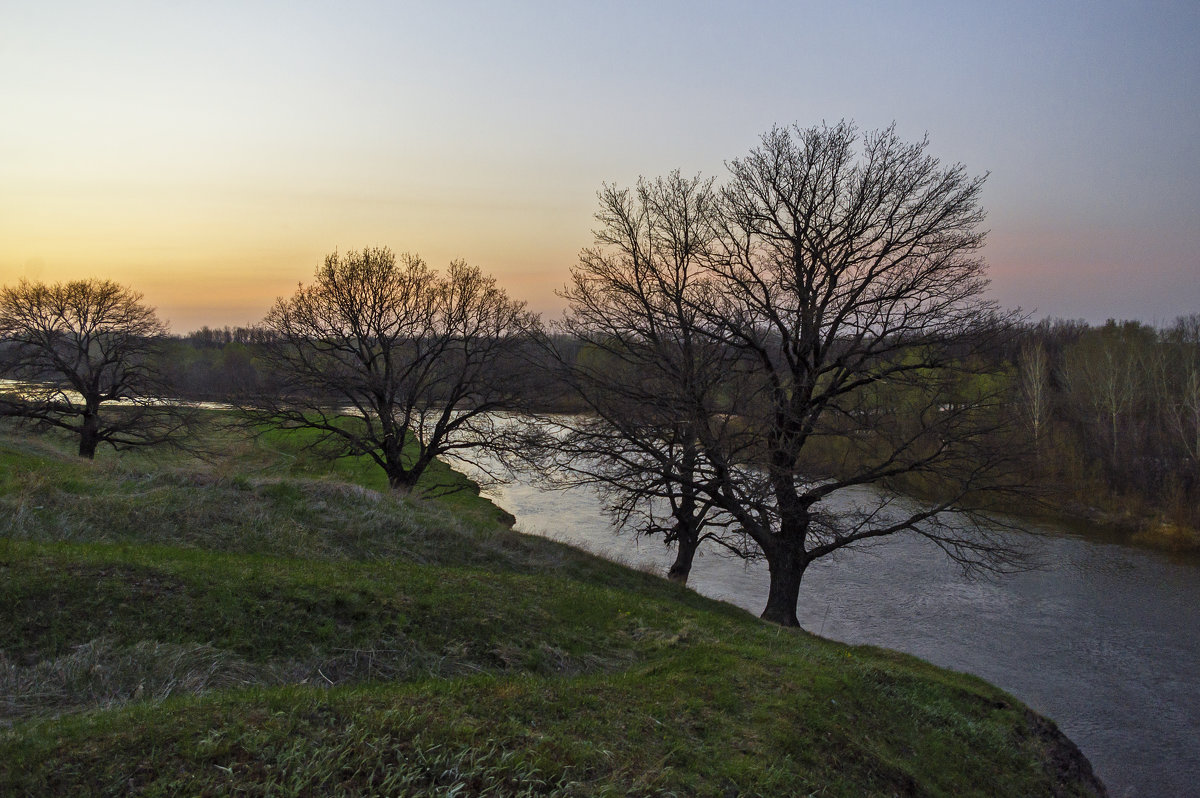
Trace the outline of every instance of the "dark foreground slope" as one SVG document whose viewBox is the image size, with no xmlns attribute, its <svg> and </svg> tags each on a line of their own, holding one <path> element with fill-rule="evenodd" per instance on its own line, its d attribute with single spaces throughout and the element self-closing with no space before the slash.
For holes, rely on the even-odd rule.
<svg viewBox="0 0 1200 798">
<path fill-rule="evenodd" d="M 496 512 L 467 492 L 455 495 L 453 516 L 433 501 L 403 500 L 316 472 L 286 441 L 224 446 L 224 457 L 206 462 L 164 455 L 78 463 L 44 440 L 0 439 L 0 794 L 565 795 L 1092 795 L 1101 792 L 1084 759 L 1052 725 L 987 683 L 889 651 L 843 645 L 766 625 L 739 610 L 551 542 L 520 535 L 495 522 Z"/>
</svg>

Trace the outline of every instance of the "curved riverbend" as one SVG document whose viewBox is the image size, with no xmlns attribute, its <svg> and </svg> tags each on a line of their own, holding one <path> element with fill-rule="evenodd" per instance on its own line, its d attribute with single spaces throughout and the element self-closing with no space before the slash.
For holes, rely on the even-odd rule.
<svg viewBox="0 0 1200 798">
<path fill-rule="evenodd" d="M 1087 539 L 1053 527 L 1037 546 L 1043 569 L 987 580 L 971 579 L 922 540 L 894 539 L 810 565 L 802 586 L 798 616 L 805 629 L 845 642 L 876 645 L 908 652 L 944 667 L 970 672 L 997 684 L 1054 721 L 1079 746 L 1114 796 L 1192 795 L 1200 781 L 1200 689 L 1200 560 L 1170 557 L 1160 553 Z M 591 490 L 548 491 L 521 481 L 491 490 L 492 498 L 516 516 L 518 529 L 562 540 L 638 567 L 665 569 L 671 556 L 659 541 L 613 535 Z M 765 565 L 729 559 L 710 549 L 697 558 L 689 584 L 700 593 L 736 604 L 758 614 L 766 601 L 767 583 Z"/>
</svg>

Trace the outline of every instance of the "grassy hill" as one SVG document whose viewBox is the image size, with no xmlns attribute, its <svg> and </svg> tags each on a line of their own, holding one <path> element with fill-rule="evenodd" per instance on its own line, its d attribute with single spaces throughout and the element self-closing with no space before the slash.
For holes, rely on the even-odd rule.
<svg viewBox="0 0 1200 798">
<path fill-rule="evenodd" d="M 851 647 L 767 625 L 741 610 L 553 542 L 513 532 L 501 513 L 448 468 L 429 475 L 425 499 L 390 496 L 369 466 L 346 461 L 331 469 L 289 435 L 247 440 L 235 433 L 213 431 L 206 458 L 162 451 L 78 460 L 62 439 L 0 433 L 0 794 L 7 795 L 938 795 L 1092 795 L 1097 789 L 1086 763 L 1056 729 L 1001 691 L 973 677 L 941 670 L 911 657 L 869 647 Z"/>
</svg>

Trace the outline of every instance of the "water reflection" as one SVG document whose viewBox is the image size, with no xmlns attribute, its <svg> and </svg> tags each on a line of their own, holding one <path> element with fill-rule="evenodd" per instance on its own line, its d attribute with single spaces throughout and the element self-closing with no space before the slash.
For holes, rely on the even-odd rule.
<svg viewBox="0 0 1200 798">
<path fill-rule="evenodd" d="M 927 542 L 909 539 L 887 539 L 864 551 L 845 552 L 810 566 L 802 587 L 798 615 L 804 628 L 845 642 L 877 645 L 909 652 L 939 665 L 973 673 L 1004 688 L 1055 721 L 1081 747 L 1114 796 L 1195 795 L 1200 780 L 1200 630 L 1195 611 L 1200 605 L 1200 569 L 1195 562 L 1052 531 L 1041 543 L 1045 569 L 986 580 L 970 580 Z M 590 489 L 549 492 L 522 482 L 492 489 L 493 498 L 517 517 L 520 530 L 563 540 L 631 565 L 665 571 L 672 557 L 659 541 L 613 535 Z M 695 561 L 689 585 L 701 593 L 759 613 L 768 591 L 765 565 L 732 559 L 708 548 Z"/>
</svg>

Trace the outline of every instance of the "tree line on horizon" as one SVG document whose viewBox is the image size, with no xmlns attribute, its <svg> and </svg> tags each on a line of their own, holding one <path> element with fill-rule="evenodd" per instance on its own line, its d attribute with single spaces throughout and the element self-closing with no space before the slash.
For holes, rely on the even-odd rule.
<svg viewBox="0 0 1200 798">
<path fill-rule="evenodd" d="M 599 191 L 596 239 L 573 270 L 564 318 L 545 325 L 478 268 L 458 261 L 438 272 L 418 257 L 381 248 L 330 254 L 307 285 L 277 302 L 260 325 L 171 335 L 134 290 L 101 279 L 0 288 L 0 377 L 16 381 L 0 391 L 0 416 L 63 428 L 79 436 L 81 456 L 94 457 L 98 446 L 186 445 L 203 416 L 191 405 L 162 398 L 226 401 L 254 425 L 309 430 L 332 456 L 369 456 L 395 489 L 411 490 L 432 458 L 488 452 L 547 476 L 551 485 L 595 485 L 617 524 L 672 542 L 678 555 L 669 575 L 685 582 L 695 550 L 705 540 L 743 557 L 765 557 L 772 578 L 764 619 L 795 626 L 799 585 L 809 563 L 843 549 L 899 533 L 918 535 L 966 567 L 1006 571 L 1024 563 L 1005 513 L 1036 511 L 1041 500 L 1200 525 L 1200 313 L 1158 330 L 1136 322 L 1034 324 L 986 299 L 979 196 L 984 180 L 928 155 L 928 142 L 903 143 L 892 129 L 863 134 L 846 122 L 831 126 L 775 128 L 745 157 L 731 161 L 726 182 L 672 175 Z M 830 511 L 833 496 L 854 497 Z"/>
<path fill-rule="evenodd" d="M 1123 506 L 1131 518 L 1149 512 L 1183 525 L 1200 526 L 1200 468 L 1200 314 L 1190 314 L 1158 327 L 1135 320 L 1111 320 L 1099 325 L 1076 319 L 1049 318 L 1020 325 L 1012 344 L 994 364 L 995 374 L 1009 385 L 1012 412 L 1022 425 L 1040 482 L 1058 499 L 1120 513 Z M 203 328 L 166 340 L 168 373 L 178 396 L 199 401 L 220 401 L 234 393 L 259 390 L 267 386 L 266 369 L 256 351 L 268 334 L 258 327 Z M 562 385 L 540 385 L 535 396 L 544 412 L 572 413 L 584 409 Z M 583 351 L 584 341 L 563 336 L 556 341 L 559 348 Z"/>
</svg>

